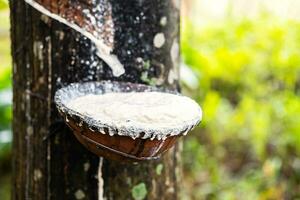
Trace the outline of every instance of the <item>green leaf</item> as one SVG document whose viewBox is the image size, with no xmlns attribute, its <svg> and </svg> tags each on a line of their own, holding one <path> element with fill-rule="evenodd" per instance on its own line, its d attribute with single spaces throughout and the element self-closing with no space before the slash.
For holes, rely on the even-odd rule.
<svg viewBox="0 0 300 200">
<path fill-rule="evenodd" d="M 163 164 L 158 164 L 156 167 L 156 173 L 157 175 L 161 175 L 161 173 L 163 169 Z"/>
<path fill-rule="evenodd" d="M 134 200 L 142 200 L 146 197 L 147 193 L 147 191 L 145 183 L 140 183 L 136 185 L 132 188 L 131 194 L 132 192 L 132 198 L 133 196 Z"/>
</svg>

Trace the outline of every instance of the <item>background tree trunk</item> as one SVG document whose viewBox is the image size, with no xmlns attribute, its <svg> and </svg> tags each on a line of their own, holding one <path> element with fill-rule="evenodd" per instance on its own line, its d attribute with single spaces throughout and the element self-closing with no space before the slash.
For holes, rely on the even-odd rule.
<svg viewBox="0 0 300 200">
<path fill-rule="evenodd" d="M 88 152 L 83 146 L 79 144 L 61 120 L 53 103 L 53 97 L 56 90 L 64 85 L 74 82 L 100 80 L 112 80 L 136 82 L 163 86 L 175 89 L 178 88 L 178 73 L 179 53 L 178 49 L 179 33 L 179 0 L 134 0 L 130 1 L 118 0 L 95 0 L 95 6 L 104 1 L 111 5 L 115 30 L 114 41 L 114 52 L 125 66 L 126 74 L 118 78 L 112 76 L 111 70 L 96 55 L 94 46 L 89 40 L 70 28 L 40 13 L 21 0 L 10 0 L 11 16 L 11 27 L 13 63 L 13 133 L 13 199 L 103 199 L 133 199 L 132 193 L 137 199 L 145 194 L 147 199 L 177 199 L 178 193 L 177 185 L 180 169 L 177 146 L 164 156 L 161 160 L 142 163 L 137 165 L 129 164 L 122 164 L 102 159 Z M 162 46 L 156 44 L 158 33 Z M 146 187 L 139 187 L 144 183 Z"/>
</svg>

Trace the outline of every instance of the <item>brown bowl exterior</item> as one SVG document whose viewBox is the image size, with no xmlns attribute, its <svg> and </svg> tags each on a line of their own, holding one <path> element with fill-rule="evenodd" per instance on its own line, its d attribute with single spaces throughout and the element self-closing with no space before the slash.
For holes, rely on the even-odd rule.
<svg viewBox="0 0 300 200">
<path fill-rule="evenodd" d="M 160 155 L 172 147 L 176 142 L 176 141 L 181 135 L 168 137 L 164 140 L 160 140 L 154 139 L 155 140 L 137 138 L 133 140 L 131 137 L 125 136 L 116 135 L 112 136 L 106 133 L 104 134 L 100 132 L 90 129 L 87 124 L 83 122 L 79 125 L 73 118 L 69 118 L 66 121 L 67 125 L 71 128 L 76 138 L 90 151 L 99 156 L 118 161 L 125 162 L 136 162 L 141 161 L 159 159 Z"/>
</svg>

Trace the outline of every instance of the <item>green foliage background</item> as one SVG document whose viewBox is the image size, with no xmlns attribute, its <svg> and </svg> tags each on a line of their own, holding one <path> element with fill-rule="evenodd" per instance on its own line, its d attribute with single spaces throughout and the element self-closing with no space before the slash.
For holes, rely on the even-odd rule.
<svg viewBox="0 0 300 200">
<path fill-rule="evenodd" d="M 293 199 L 300 198 L 300 71 L 300 22 L 281 20 L 267 14 L 263 14 L 257 19 L 235 19 L 229 16 L 218 23 L 198 27 L 191 21 L 185 20 L 182 36 L 182 50 L 184 62 L 190 67 L 197 78 L 195 86 L 191 87 L 186 80 L 190 77 L 183 78 L 183 91 L 197 100 L 203 109 L 204 115 L 202 124 L 185 138 L 183 159 L 184 163 L 184 181 L 182 199 Z M 9 187 L 11 147 L 11 65 L 9 35 L 9 24 L 7 2 L 0 0 L 0 169 L 0 199 L 9 199 L 10 185 Z"/>
<path fill-rule="evenodd" d="M 0 0 L 0 199 L 4 200 L 9 199 L 10 187 L 10 182 L 11 164 L 10 160 L 11 156 L 11 121 L 12 117 L 11 106 L 11 62 L 10 51 L 9 28 L 9 23 L 8 2 L 4 0 Z"/>
<path fill-rule="evenodd" d="M 300 78 L 300 22 L 281 20 L 267 14 L 262 14 L 259 18 L 254 20 L 227 18 L 218 23 L 199 28 L 188 22 L 183 30 L 182 47 L 184 60 L 193 70 L 197 76 L 199 85 L 196 89 L 185 88 L 202 106 L 204 113 L 203 124 L 186 139 L 184 149 L 185 173 L 189 180 L 185 182 L 189 185 L 186 195 L 193 199 L 205 198 L 214 199 L 289 199 L 300 198 Z"/>
</svg>

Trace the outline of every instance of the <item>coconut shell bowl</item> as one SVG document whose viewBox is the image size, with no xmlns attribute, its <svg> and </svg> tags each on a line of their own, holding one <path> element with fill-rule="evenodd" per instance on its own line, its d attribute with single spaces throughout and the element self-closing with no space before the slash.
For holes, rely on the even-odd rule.
<svg viewBox="0 0 300 200">
<path fill-rule="evenodd" d="M 90 151 L 99 156 L 109 159 L 123 162 L 134 161 L 132 162 L 152 160 L 157 159 L 175 144 L 177 139 L 195 127 L 201 121 L 201 116 L 181 125 L 166 127 L 163 129 L 144 127 L 126 127 L 108 123 L 104 121 L 94 119 L 82 113 L 80 113 L 68 107 L 68 102 L 76 98 L 91 94 L 98 95 L 109 93 L 145 92 L 164 92 L 179 95 L 176 91 L 171 91 L 166 89 L 139 84 L 122 82 L 102 81 L 98 82 L 74 83 L 60 89 L 55 93 L 55 102 L 58 110 L 65 122 L 73 132 L 78 141 Z M 166 137 L 153 137 L 159 135 L 163 135 Z M 149 137 L 145 137 L 146 133 Z"/>
</svg>

